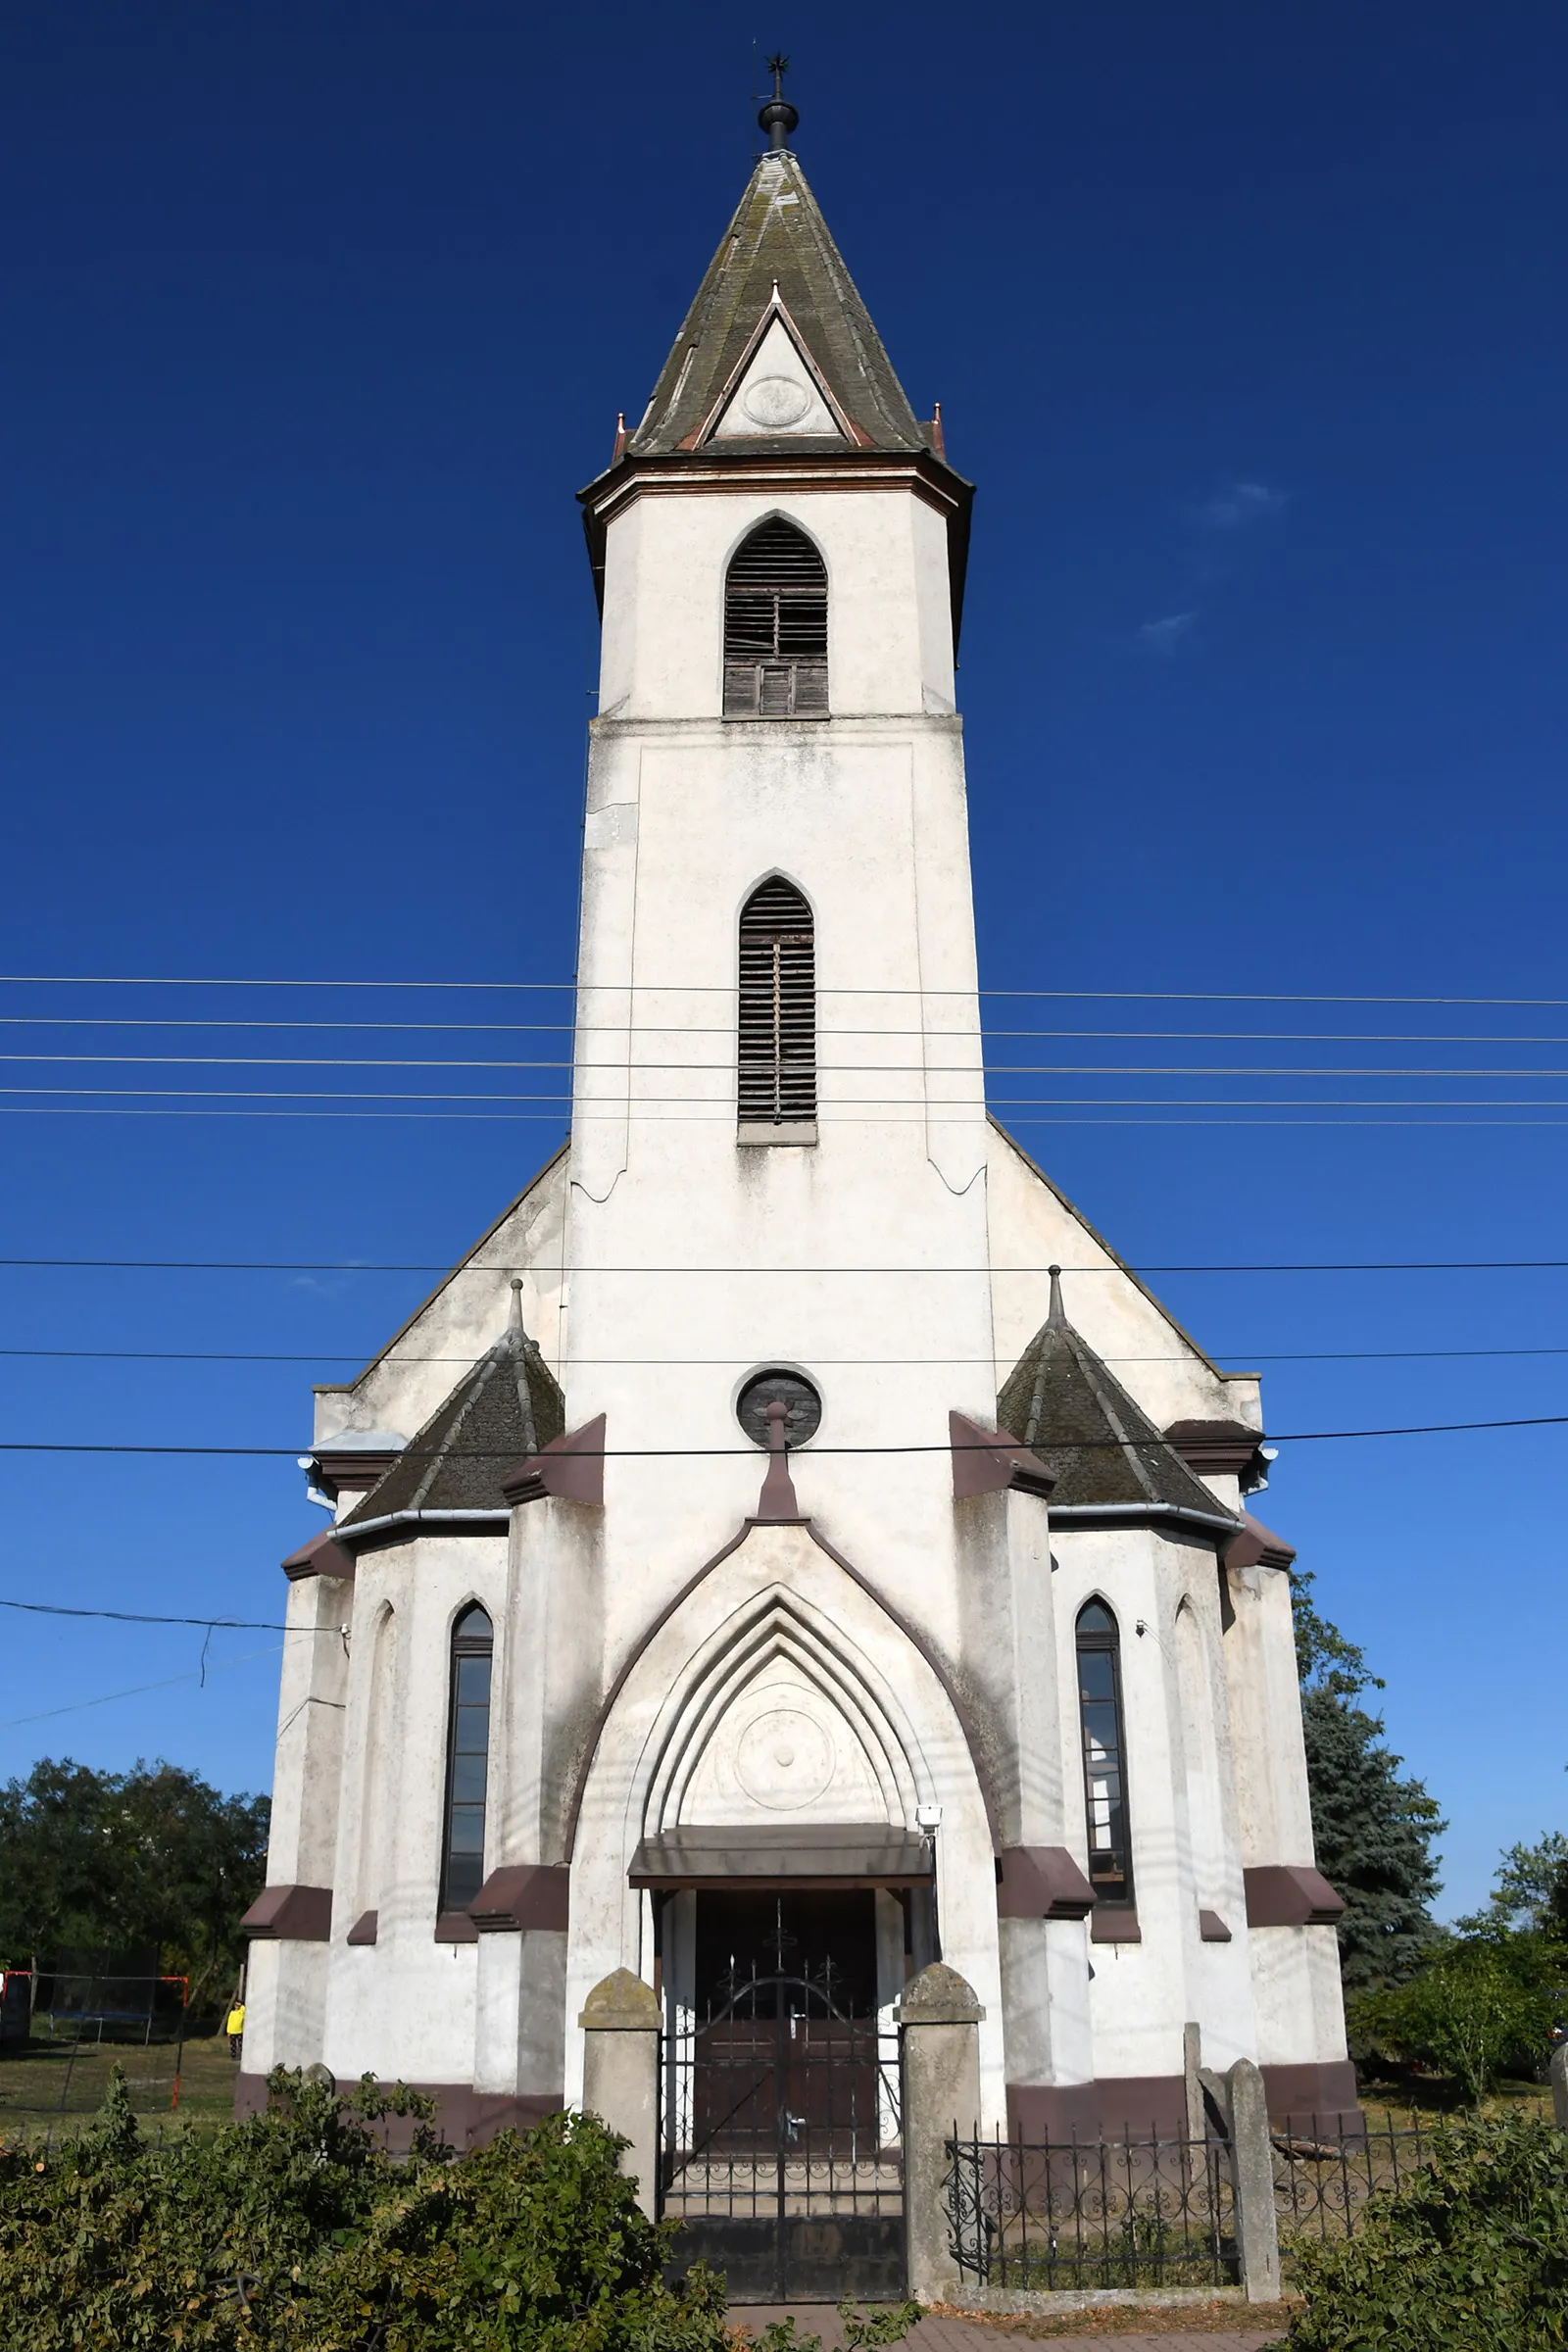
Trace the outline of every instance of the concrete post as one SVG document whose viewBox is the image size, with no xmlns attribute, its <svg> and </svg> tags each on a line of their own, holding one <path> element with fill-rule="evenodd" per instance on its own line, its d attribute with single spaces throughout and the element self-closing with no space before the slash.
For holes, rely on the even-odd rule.
<svg viewBox="0 0 1568 2352">
<path fill-rule="evenodd" d="M 1257 2065 L 1244 2058 L 1227 2070 L 1231 2132 L 1231 2161 L 1243 2288 L 1249 2302 L 1275 2302 L 1281 2297 L 1281 2275 L 1270 2131 L 1263 2082 Z"/>
<path fill-rule="evenodd" d="M 659 2071 L 661 2013 L 657 1996 L 646 1983 L 622 1967 L 600 1982 L 589 1994 L 578 2021 L 585 2034 L 582 2106 L 630 2143 L 620 2156 L 621 2171 L 637 2182 L 637 2203 L 651 2220 L 657 2217 L 659 2156 Z"/>
<path fill-rule="evenodd" d="M 980 2106 L 978 2026 L 985 2013 L 968 1983 L 951 1967 L 936 1961 L 911 1980 L 895 2014 L 901 2030 L 903 2048 L 905 2185 L 909 2294 L 923 2303 L 957 2300 L 962 2284 L 951 2243 L 946 2144 L 956 2127 L 960 2134 L 978 2133 Z"/>
<path fill-rule="evenodd" d="M 1568 2041 L 1556 2048 L 1550 2061 L 1549 2072 L 1555 2123 L 1560 2130 L 1568 2132 Z"/>
</svg>

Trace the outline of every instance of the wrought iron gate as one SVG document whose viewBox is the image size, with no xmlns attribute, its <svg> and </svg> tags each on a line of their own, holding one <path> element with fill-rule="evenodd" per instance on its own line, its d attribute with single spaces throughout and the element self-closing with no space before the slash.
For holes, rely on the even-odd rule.
<svg viewBox="0 0 1568 2352">
<path fill-rule="evenodd" d="M 700 2258 L 725 2271 L 732 2302 L 898 2298 L 905 2290 L 906 2253 L 899 2034 L 874 2017 L 853 2016 L 830 1964 L 812 1974 L 731 1977 L 705 2018 L 686 2011 L 663 2040 L 662 2213 L 683 2225 L 674 2250 L 680 2268 Z"/>
</svg>

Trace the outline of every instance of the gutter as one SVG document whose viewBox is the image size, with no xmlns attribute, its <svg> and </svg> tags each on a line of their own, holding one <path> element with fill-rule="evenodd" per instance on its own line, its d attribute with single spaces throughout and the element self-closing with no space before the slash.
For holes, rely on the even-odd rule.
<svg viewBox="0 0 1568 2352">
<path fill-rule="evenodd" d="M 511 1523 L 510 1509 L 459 1508 L 432 1509 L 405 1509 L 358 1522 L 341 1522 L 331 1532 L 338 1543 L 353 1544 L 364 1538 L 402 1528 L 416 1532 L 422 1528 L 438 1529 L 449 1526 L 459 1533 L 508 1533 Z"/>
<path fill-rule="evenodd" d="M 1087 1503 L 1072 1505 L 1048 1504 L 1049 1523 L 1053 1528 L 1137 1526 L 1154 1524 L 1192 1527 L 1208 1534 L 1220 1533 L 1231 1537 L 1243 1531 L 1245 1520 L 1230 1514 L 1205 1512 L 1186 1505 L 1152 1501 L 1142 1503 Z"/>
</svg>

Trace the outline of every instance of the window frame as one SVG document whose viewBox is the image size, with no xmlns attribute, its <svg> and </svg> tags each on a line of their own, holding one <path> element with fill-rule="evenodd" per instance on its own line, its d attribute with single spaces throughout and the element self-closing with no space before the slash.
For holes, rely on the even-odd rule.
<svg viewBox="0 0 1568 2352">
<path fill-rule="evenodd" d="M 815 541 L 794 518 L 777 512 L 759 520 L 734 549 L 725 567 L 723 594 L 721 709 L 723 717 L 770 723 L 828 717 L 828 582 L 825 563 Z M 761 576 L 736 578 L 737 566 L 744 570 L 749 559 Z M 756 543 L 770 537 L 774 546 L 759 551 Z"/>
<path fill-rule="evenodd" d="M 1137 1904 L 1132 1846 L 1125 1705 L 1121 1671 L 1119 1620 L 1107 1601 L 1097 1593 L 1086 1599 L 1077 1612 L 1074 1625 L 1080 1753 L 1084 1792 L 1088 1875 L 1095 1891 L 1095 1908 L 1131 1913 Z M 1093 1771 L 1087 1706 L 1110 1704 L 1115 1735 L 1115 1750 L 1112 1770 Z M 1103 1800 L 1098 1797 L 1096 1783 L 1114 1782 L 1115 1794 L 1109 1805 L 1109 1845 L 1099 1849 L 1120 1859 L 1120 1870 L 1097 1880 L 1096 1868 L 1097 1812 Z M 1107 1657 L 1109 1662 L 1109 1691 L 1103 1694 L 1085 1690 L 1084 1661 L 1087 1656 Z M 1084 1627 L 1090 1611 L 1100 1611 L 1108 1622 L 1105 1627 Z"/>
<path fill-rule="evenodd" d="M 736 1107 L 739 1139 L 744 1143 L 815 1142 L 818 1089 L 814 914 L 804 893 L 790 878 L 775 872 L 756 885 L 743 903 L 737 922 Z"/>
<path fill-rule="evenodd" d="M 446 1739 L 446 1767 L 437 1916 L 466 1912 L 484 1881 L 484 1849 L 488 1824 L 488 1780 L 495 1641 L 493 1620 L 481 1601 L 467 1601 L 455 1618 L 450 1635 Z M 482 1750 L 459 1747 L 460 1714 L 477 1712 L 477 1700 L 463 1695 L 464 1668 L 484 1661 L 484 1742 Z M 471 1876 L 473 1846 L 454 1847 L 458 1814 L 478 1814 L 477 1878 L 468 1891 L 454 1884 L 454 1867 L 461 1861 Z M 458 1796 L 458 1760 L 481 1752 L 484 1764 L 479 1799 Z M 484 1631 L 465 1631 L 482 1618 Z"/>
</svg>

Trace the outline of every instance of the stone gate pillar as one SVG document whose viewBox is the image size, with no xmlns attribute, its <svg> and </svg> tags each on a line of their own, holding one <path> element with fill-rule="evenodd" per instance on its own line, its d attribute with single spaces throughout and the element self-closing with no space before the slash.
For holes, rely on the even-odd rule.
<svg viewBox="0 0 1568 2352">
<path fill-rule="evenodd" d="M 960 2292 L 960 2276 L 951 2246 L 946 2144 L 956 2129 L 964 2135 L 978 2132 L 980 2106 L 978 2025 L 986 2014 L 969 1984 L 952 1968 L 938 1961 L 925 1968 L 907 1984 L 896 2015 L 903 2046 L 905 2180 L 909 2292 L 919 2302 L 954 2301 Z"/>
<path fill-rule="evenodd" d="M 588 1995 L 578 2021 L 585 2034 L 582 2106 L 631 2144 L 621 2153 L 621 2170 L 637 2182 L 637 2203 L 651 2220 L 657 2216 L 659 2155 L 659 2062 L 662 2020 L 659 2001 L 651 1986 L 623 1967 L 601 1981 Z"/>
</svg>

